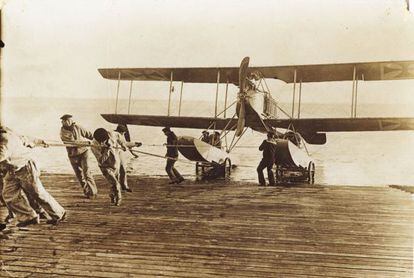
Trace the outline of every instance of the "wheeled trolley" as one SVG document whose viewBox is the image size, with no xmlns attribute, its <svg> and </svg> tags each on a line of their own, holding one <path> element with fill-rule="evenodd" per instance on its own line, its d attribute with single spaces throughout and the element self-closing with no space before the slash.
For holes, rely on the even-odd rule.
<svg viewBox="0 0 414 278">
<path fill-rule="evenodd" d="M 183 156 L 188 159 L 196 162 L 195 170 L 197 179 L 200 180 L 208 180 L 219 179 L 230 180 L 232 165 L 231 159 L 228 153 L 221 149 L 193 137 L 186 136 L 178 137 L 178 149 Z"/>
<path fill-rule="evenodd" d="M 276 139 L 277 145 L 275 163 L 275 179 L 277 183 L 296 182 L 308 182 L 309 184 L 313 184 L 315 179 L 315 163 L 305 151 L 289 140 L 285 139 Z"/>
</svg>

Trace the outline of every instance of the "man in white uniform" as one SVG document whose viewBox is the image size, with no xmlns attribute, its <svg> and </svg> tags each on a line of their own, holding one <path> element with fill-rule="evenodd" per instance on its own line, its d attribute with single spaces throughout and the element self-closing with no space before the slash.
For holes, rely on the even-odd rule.
<svg viewBox="0 0 414 278">
<path fill-rule="evenodd" d="M 51 218 L 47 223 L 52 224 L 57 224 L 65 218 L 66 214 L 64 209 L 46 190 L 40 180 L 40 172 L 37 167 L 35 162 L 30 157 L 30 153 L 27 148 L 32 148 L 39 145 L 46 147 L 47 145 L 43 140 L 37 139 L 30 139 L 24 136 L 20 136 L 9 129 L 0 126 L 0 169 L 4 175 L 2 195 L 4 201 L 9 211 L 15 215 L 18 222 L 17 226 L 22 227 L 33 224 L 39 223 L 39 216 L 30 204 L 28 199 L 32 199 L 46 211 Z"/>
</svg>

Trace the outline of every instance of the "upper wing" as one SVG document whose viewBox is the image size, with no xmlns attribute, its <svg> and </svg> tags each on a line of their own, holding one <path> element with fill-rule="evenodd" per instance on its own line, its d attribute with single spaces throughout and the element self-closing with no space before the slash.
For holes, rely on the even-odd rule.
<svg viewBox="0 0 414 278">
<path fill-rule="evenodd" d="M 220 71 L 219 83 L 231 83 L 238 84 L 238 67 L 229 67 L 227 68 L 119 68 L 97 69 L 105 79 L 119 80 L 136 80 L 147 81 L 151 80 L 164 81 L 171 81 L 171 77 L 173 81 L 181 81 L 189 83 L 217 83 L 218 75 L 218 71 Z"/>
<path fill-rule="evenodd" d="M 414 61 L 390 61 L 388 62 L 377 62 L 357 63 L 335 64 L 306 65 L 274 67 L 261 67 L 255 68 L 266 78 L 273 78 L 282 80 L 288 83 L 293 83 L 295 70 L 296 70 L 296 82 L 311 82 L 344 81 L 353 80 L 354 76 L 354 67 L 355 69 L 355 79 L 370 81 L 379 80 L 389 80 L 414 79 Z"/>
<path fill-rule="evenodd" d="M 228 119 L 209 117 L 200 117 L 168 116 L 144 115 L 113 114 L 101 114 L 102 117 L 109 122 L 114 123 L 130 124 L 134 125 L 155 126 L 159 126 L 166 127 L 164 126 L 183 128 L 192 128 L 201 129 L 214 128 L 213 124 L 215 121 L 215 129 L 229 129 L 234 130 L 237 123 L 237 120 L 232 119 L 228 118 Z"/>
<path fill-rule="evenodd" d="M 355 67 L 355 77 L 360 80 L 389 80 L 414 79 L 414 61 L 385 61 L 383 62 L 349 63 L 333 64 L 298 65 L 259 67 L 249 67 L 247 72 L 260 77 L 283 80 L 287 83 L 293 83 L 296 69 L 296 82 L 317 82 L 353 80 Z M 97 69 L 104 78 L 116 80 L 150 80 L 171 81 L 182 81 L 190 83 L 216 83 L 219 77 L 219 83 L 228 83 L 238 84 L 238 67 L 212 67 L 208 68 L 117 68 Z"/>
</svg>

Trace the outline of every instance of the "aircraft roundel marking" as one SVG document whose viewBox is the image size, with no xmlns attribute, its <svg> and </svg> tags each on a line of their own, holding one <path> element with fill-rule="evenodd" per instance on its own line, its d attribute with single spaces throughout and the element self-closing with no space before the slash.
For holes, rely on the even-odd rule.
<svg viewBox="0 0 414 278">
<path fill-rule="evenodd" d="M 381 120 L 380 122 L 381 130 L 394 130 L 398 129 L 401 125 L 401 123 L 400 121 L 390 120 Z"/>
<path fill-rule="evenodd" d="M 381 69 L 381 79 L 399 79 L 414 78 L 414 64 L 402 63 L 387 63 L 382 65 Z"/>
</svg>

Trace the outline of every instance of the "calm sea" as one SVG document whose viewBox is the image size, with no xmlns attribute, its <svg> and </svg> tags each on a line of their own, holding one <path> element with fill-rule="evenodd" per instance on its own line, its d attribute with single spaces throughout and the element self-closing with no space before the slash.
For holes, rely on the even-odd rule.
<svg viewBox="0 0 414 278">
<path fill-rule="evenodd" d="M 316 182 L 320 184 L 339 185 L 380 185 L 391 184 L 410 185 L 414 184 L 414 132 L 378 132 L 332 133 L 328 134 L 328 143 L 321 146 L 308 145 L 308 149 L 316 163 Z M 59 142 L 60 116 L 67 113 L 74 115 L 74 121 L 92 131 L 99 127 L 114 129 L 114 125 L 107 123 L 99 114 L 104 113 L 114 113 L 115 101 L 104 99 L 69 99 L 9 98 L 3 100 L 2 114 L 7 125 L 19 133 L 42 138 L 50 142 Z M 256 167 L 262 157 L 257 148 L 265 136 L 249 130 L 239 142 L 240 147 L 234 149 L 233 154 L 242 166 L 233 172 L 232 179 L 240 181 L 256 181 Z M 33 152 L 43 171 L 54 173 L 72 173 L 65 149 L 61 147 L 51 147 L 47 149 L 37 148 Z M 140 150 L 159 155 L 165 155 L 165 149 L 161 145 L 166 141 L 160 127 L 130 126 L 132 139 L 144 143 Z M 153 156 L 142 155 L 137 159 L 131 159 L 130 164 L 133 174 L 165 177 L 165 160 Z M 347 117 L 350 112 L 348 106 L 337 104 L 305 104 L 302 107 L 301 117 Z M 369 104 L 359 106 L 358 116 L 414 116 L 410 106 Z M 167 115 L 167 102 L 156 100 L 135 100 L 131 106 L 131 113 L 140 114 Z M 180 115 L 193 116 L 211 116 L 214 112 L 214 102 L 184 102 Z M 179 161 L 176 165 L 179 170 L 190 178 L 194 176 L 194 164 Z M 177 135 L 199 136 L 202 130 L 186 129 L 174 129 Z M 118 113 L 126 113 L 128 109 L 126 100 L 118 103 Z M 172 115 L 177 115 L 178 111 L 177 103 L 173 103 Z M 92 171 L 99 173 L 95 160 Z M 290 107 L 286 104 L 285 109 L 290 112 Z"/>
</svg>

